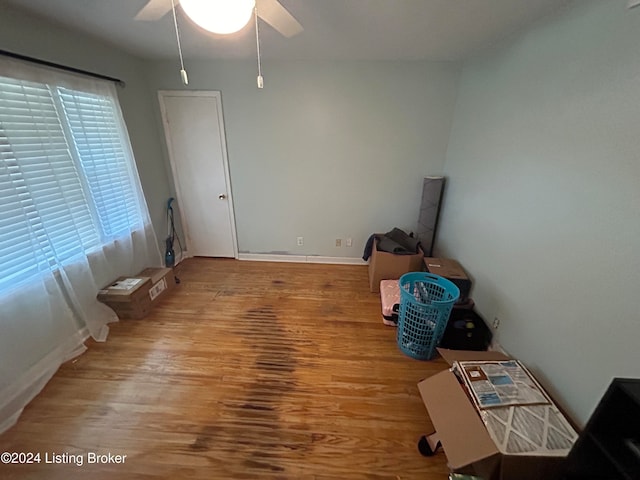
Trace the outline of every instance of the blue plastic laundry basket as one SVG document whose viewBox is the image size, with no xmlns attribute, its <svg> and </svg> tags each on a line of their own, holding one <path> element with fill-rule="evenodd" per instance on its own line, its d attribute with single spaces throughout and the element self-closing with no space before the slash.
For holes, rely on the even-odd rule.
<svg viewBox="0 0 640 480">
<path fill-rule="evenodd" d="M 399 281 L 401 296 L 400 308 L 397 331 L 397 342 L 401 351 L 411 357 L 422 360 L 428 360 L 434 356 L 436 347 L 440 341 L 444 332 L 453 306 L 460 296 L 460 291 L 455 284 L 441 276 L 422 272 L 412 272 L 402 276 Z"/>
</svg>

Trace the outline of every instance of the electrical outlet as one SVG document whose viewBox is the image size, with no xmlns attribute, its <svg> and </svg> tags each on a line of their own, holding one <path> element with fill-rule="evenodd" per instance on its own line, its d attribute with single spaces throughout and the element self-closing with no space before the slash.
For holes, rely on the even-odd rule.
<svg viewBox="0 0 640 480">
<path fill-rule="evenodd" d="M 498 329 L 498 328 L 500 324 L 500 318 L 497 316 L 495 316 L 493 320 L 493 322 L 492 326 L 494 330 Z"/>
<path fill-rule="evenodd" d="M 353 243 L 352 242 L 352 238 L 347 238 L 346 241 L 346 247 L 352 247 Z"/>
<path fill-rule="evenodd" d="M 304 244 L 304 240 L 302 236 L 298 236 L 300 237 L 297 237 L 297 246 L 303 246 Z"/>
<path fill-rule="evenodd" d="M 336 247 L 341 247 L 342 245 L 342 240 L 340 239 L 336 239 L 335 244 Z"/>
</svg>

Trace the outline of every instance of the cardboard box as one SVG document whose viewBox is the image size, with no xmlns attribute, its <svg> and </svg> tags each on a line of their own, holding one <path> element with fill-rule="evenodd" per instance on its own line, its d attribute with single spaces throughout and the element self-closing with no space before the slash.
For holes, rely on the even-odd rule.
<svg viewBox="0 0 640 480">
<path fill-rule="evenodd" d="M 169 291 L 176 285 L 173 273 L 170 268 L 147 268 L 134 277 L 121 277 L 111 284 L 100 290 L 97 296 L 98 300 L 112 308 L 120 319 L 140 319 L 146 317 L 155 305 L 168 295 Z"/>
<path fill-rule="evenodd" d="M 468 297 L 471 287 L 471 281 L 460 264 L 460 263 L 453 259 L 428 257 L 424 257 L 424 264 L 428 272 L 444 277 L 453 282 L 460 289 L 460 301 L 464 301 Z"/>
<path fill-rule="evenodd" d="M 370 291 L 376 293 L 380 291 L 380 281 L 390 279 L 399 279 L 403 274 L 414 271 L 422 271 L 422 260 L 424 257 L 424 252 L 420 249 L 419 253 L 408 255 L 399 255 L 377 250 L 377 238 L 374 242 L 371 256 L 369 260 L 369 265 L 368 270 L 370 286 Z"/>
<path fill-rule="evenodd" d="M 446 455 L 451 472 L 473 475 L 478 475 L 487 480 L 554 480 L 560 478 L 565 457 L 520 454 L 512 455 L 502 453 L 491 437 L 478 412 L 454 373 L 449 370 L 445 370 L 418 383 L 419 390 L 437 435 Z M 510 358 L 498 352 L 482 352 L 439 349 L 439 353 L 451 365 L 456 361 L 469 361 L 506 360 Z"/>
<path fill-rule="evenodd" d="M 152 301 L 152 305 L 155 305 L 168 295 L 171 290 L 175 287 L 175 277 L 171 268 L 147 268 L 138 274 L 139 276 L 151 278 L 151 286 L 149 290 L 149 297 Z"/>
</svg>

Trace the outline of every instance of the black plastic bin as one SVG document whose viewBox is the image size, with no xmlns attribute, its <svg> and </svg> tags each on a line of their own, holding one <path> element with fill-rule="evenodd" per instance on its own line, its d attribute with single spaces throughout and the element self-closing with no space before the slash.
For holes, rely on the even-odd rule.
<svg viewBox="0 0 640 480">
<path fill-rule="evenodd" d="M 465 350 L 482 351 L 487 349 L 491 342 L 492 337 L 492 333 L 483 320 L 473 309 L 455 308 L 452 311 L 440 344 L 441 347 L 456 350 Z"/>
</svg>

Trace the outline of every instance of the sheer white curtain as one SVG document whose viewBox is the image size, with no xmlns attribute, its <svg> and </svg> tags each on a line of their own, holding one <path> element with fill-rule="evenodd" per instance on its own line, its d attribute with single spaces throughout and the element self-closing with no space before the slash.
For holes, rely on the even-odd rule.
<svg viewBox="0 0 640 480">
<path fill-rule="evenodd" d="M 118 320 L 113 311 L 96 300 L 97 291 L 118 276 L 134 274 L 148 266 L 160 266 L 162 261 L 138 177 L 128 136 L 113 84 L 0 57 L 0 433 L 13 425 L 27 403 L 40 391 L 62 363 L 84 351 L 83 342 L 90 336 L 101 342 L 108 337 L 108 323 Z"/>
</svg>

